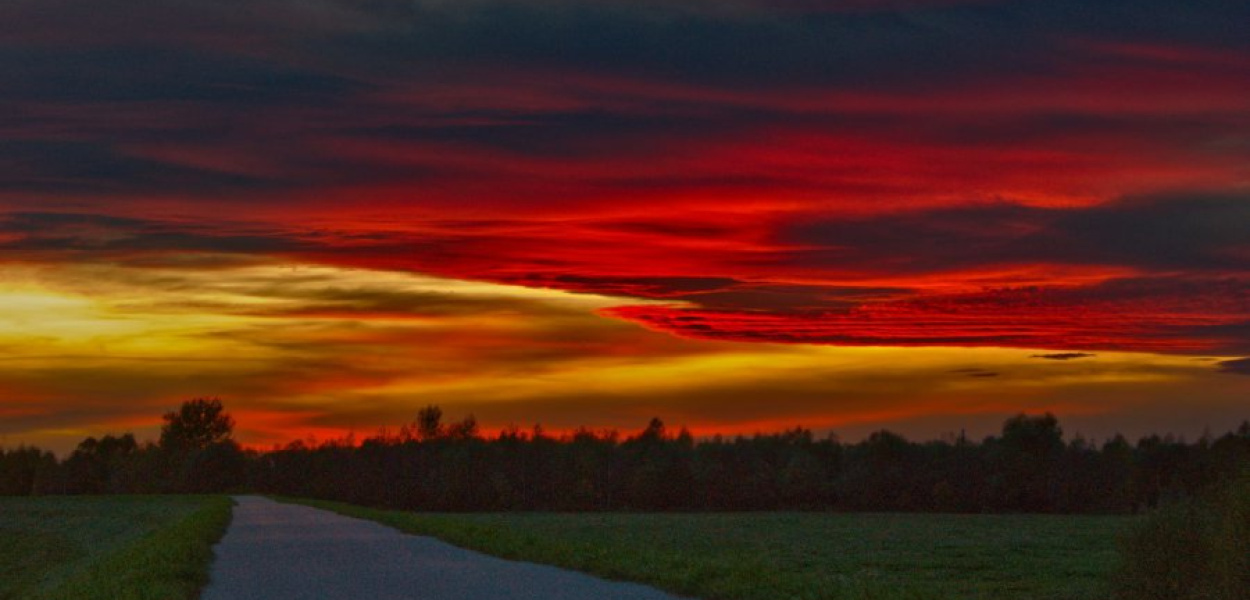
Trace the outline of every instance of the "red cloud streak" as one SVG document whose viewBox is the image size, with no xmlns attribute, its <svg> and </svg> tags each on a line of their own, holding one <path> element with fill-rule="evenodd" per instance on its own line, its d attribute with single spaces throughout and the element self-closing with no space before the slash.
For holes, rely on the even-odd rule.
<svg viewBox="0 0 1250 600">
<path fill-rule="evenodd" d="M 650 328 L 692 338 L 758 342 L 896 346 L 941 345 L 1197 353 L 1226 351 L 1243 343 L 1241 331 L 1250 320 L 1250 297 L 1244 288 L 1226 288 L 1201 298 L 1166 296 L 1136 299 L 1078 299 L 1079 293 L 1038 290 L 1010 290 L 868 304 L 843 311 L 790 312 L 705 310 L 667 306 L 629 306 L 604 310 L 604 314 L 638 322 Z"/>
</svg>

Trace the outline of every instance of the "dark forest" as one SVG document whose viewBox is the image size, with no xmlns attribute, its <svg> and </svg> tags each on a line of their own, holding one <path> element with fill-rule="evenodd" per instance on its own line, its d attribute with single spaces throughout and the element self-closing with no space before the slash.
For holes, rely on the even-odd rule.
<svg viewBox="0 0 1250 600">
<path fill-rule="evenodd" d="M 854 444 L 799 428 L 778 433 L 696 439 L 685 430 L 671 431 L 657 418 L 636 434 L 582 430 L 556 437 L 539 427 L 506 430 L 490 438 L 481 435 L 473 418 L 445 424 L 438 406 L 424 408 L 411 424 L 361 440 L 343 439 L 314 444 L 300 441 L 267 451 L 244 450 L 230 436 L 234 423 L 218 400 L 197 399 L 166 415 L 160 441 L 140 444 L 131 434 L 85 439 L 64 461 L 34 447 L 0 450 L 0 495 L 50 494 L 254 492 L 327 499 L 387 508 L 441 511 L 722 511 L 801 510 L 942 512 L 1135 513 L 1169 500 L 1189 498 L 1237 477 L 1250 463 L 1250 421 L 1224 435 L 1189 441 L 1155 434 L 1132 442 L 1120 436 L 1098 443 L 1078 437 L 1067 439 L 1053 415 L 1019 415 L 1006 420 L 999 435 L 975 441 L 956 435 L 920 443 L 883 429 Z"/>
</svg>

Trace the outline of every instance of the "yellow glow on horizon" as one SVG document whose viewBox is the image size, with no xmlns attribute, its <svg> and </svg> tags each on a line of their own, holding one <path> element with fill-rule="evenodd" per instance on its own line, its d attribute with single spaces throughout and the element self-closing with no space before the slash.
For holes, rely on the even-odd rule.
<svg viewBox="0 0 1250 600">
<path fill-rule="evenodd" d="M 1159 383 L 1184 379 L 1196 367 L 1193 357 L 1121 352 L 1098 354 L 1098 361 L 1082 368 L 1031 358 L 1036 352 L 1012 348 L 927 347 L 921 350 L 905 347 L 845 347 L 802 345 L 736 344 L 738 349 L 719 353 L 666 358 L 663 362 L 642 359 L 596 358 L 573 360 L 560 372 L 523 375 L 485 381 L 473 377 L 437 383 L 400 380 L 385 390 L 396 394 L 422 389 L 451 397 L 469 396 L 492 401 L 527 401 L 547 390 L 574 389 L 585 392 L 638 393 L 727 386 L 763 379 L 785 381 L 789 375 L 805 381 L 814 378 L 829 382 L 908 382 L 923 374 L 924 385 L 932 390 L 975 390 L 1129 383 Z M 957 377 L 957 370 L 971 364 L 987 373 L 1001 371 L 1010 377 Z"/>
<path fill-rule="evenodd" d="M 383 426 L 398 427 L 426 404 L 442 404 L 450 414 L 476 413 L 486 427 L 541 420 L 556 429 L 580 425 L 625 427 L 643 417 L 673 415 L 672 424 L 687 424 L 698 431 L 743 431 L 776 425 L 834 426 L 935 415 L 964 415 L 1054 408 L 1087 414 L 1159 406 L 1169 389 L 1202 389 L 1215 405 L 1228 405 L 1250 386 L 1250 378 L 1229 378 L 1194 357 L 1112 352 L 1073 361 L 1040 360 L 1034 351 L 1010 348 L 850 347 L 702 341 L 678 338 L 597 314 L 601 309 L 645 300 L 455 280 L 398 272 L 270 263 L 205 270 L 82 264 L 39 267 L 0 266 L 0 413 L 6 416 L 0 435 L 14 442 L 48 443 L 62 450 L 87 435 L 150 429 L 161 413 L 190 396 L 219 395 L 240 418 L 241 441 L 263 444 L 351 430 L 367 434 Z"/>
<path fill-rule="evenodd" d="M 167 269 L 128 269 L 110 266 L 40 268 L 0 266 L 0 344 L 10 344 L 10 359 L 26 355 L 42 356 L 60 353 L 83 353 L 102 357 L 147 356 L 156 353 L 179 355 L 232 356 L 247 345 L 213 340 L 215 333 L 251 326 L 272 326 L 275 322 L 308 320 L 298 315 L 285 317 L 283 311 L 295 311 L 308 305 L 307 295 L 328 291 L 342 296 L 365 290 L 380 290 L 390 294 L 441 297 L 450 305 L 462 298 L 478 301 L 529 301 L 586 312 L 623 303 L 623 299 L 561 291 L 452 280 L 397 272 L 369 271 L 320 266 L 275 264 L 202 272 Z M 442 323 L 468 318 L 484 327 L 532 327 L 506 314 L 478 314 L 464 316 L 444 315 Z M 406 326 L 421 327 L 420 321 L 409 319 Z M 255 346 L 245 353 L 255 355 Z"/>
</svg>

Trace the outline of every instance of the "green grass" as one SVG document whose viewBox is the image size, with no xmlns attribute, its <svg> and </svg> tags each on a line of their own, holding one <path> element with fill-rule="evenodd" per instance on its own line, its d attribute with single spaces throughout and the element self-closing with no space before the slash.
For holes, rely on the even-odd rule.
<svg viewBox="0 0 1250 600">
<path fill-rule="evenodd" d="M 556 565 L 615 579 L 647 583 L 680 594 L 712 600 L 842 600 L 945 599 L 976 600 L 1084 600 L 1108 597 L 1108 579 L 1117 566 L 1117 540 L 1135 521 L 1126 517 L 781 513 L 710 514 L 440 514 L 383 511 L 330 502 L 284 499 L 380 522 L 411 533 L 435 536 L 453 544 L 504 557 Z"/>
<path fill-rule="evenodd" d="M 232 502 L 227 497 L 64 497 L 0 498 L 0 600 L 23 599 L 53 600 L 70 599 L 160 600 L 194 598 L 207 579 L 207 570 L 212 558 L 211 546 L 221 537 L 230 519 Z"/>
</svg>

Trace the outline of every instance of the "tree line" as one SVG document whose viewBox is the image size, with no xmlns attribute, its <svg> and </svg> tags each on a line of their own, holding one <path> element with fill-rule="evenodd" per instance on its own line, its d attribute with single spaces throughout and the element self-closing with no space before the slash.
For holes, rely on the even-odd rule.
<svg viewBox="0 0 1250 600">
<path fill-rule="evenodd" d="M 658 418 L 633 435 L 583 429 L 556 437 L 536 426 L 529 430 L 510 428 L 487 438 L 472 418 L 445 424 L 439 407 L 426 407 L 411 424 L 361 440 L 342 439 L 316 444 L 299 441 L 268 451 L 243 450 L 231 437 L 233 422 L 216 399 L 196 399 L 169 413 L 158 442 L 140 444 L 129 434 L 86 439 L 63 461 L 35 448 L 0 451 L 0 494 L 57 494 L 245 491 L 327 499 L 387 508 L 446 511 L 674 511 L 813 510 L 953 512 L 1129 513 L 1201 494 L 1206 489 L 1233 480 L 1250 465 L 1250 421 L 1226 435 L 1189 442 L 1169 436 L 1148 435 L 1132 443 L 1120 435 L 1099 444 L 1079 437 L 1067 441 L 1054 415 L 1019 415 L 1006 420 L 999 435 L 976 441 L 960 436 L 918 443 L 883 429 L 854 444 L 799 428 L 777 433 L 696 439 L 684 429 L 672 433 Z"/>
<path fill-rule="evenodd" d="M 234 419 L 225 412 L 223 405 L 219 399 L 198 398 L 182 404 L 178 410 L 166 413 L 158 442 L 139 443 L 132 433 L 85 438 L 68 457 L 59 461 L 53 453 L 29 446 L 8 450 L 0 448 L 0 495 L 116 494 L 179 493 L 211 493 L 245 489 L 249 465 L 256 455 L 244 451 L 233 439 Z"/>
</svg>

